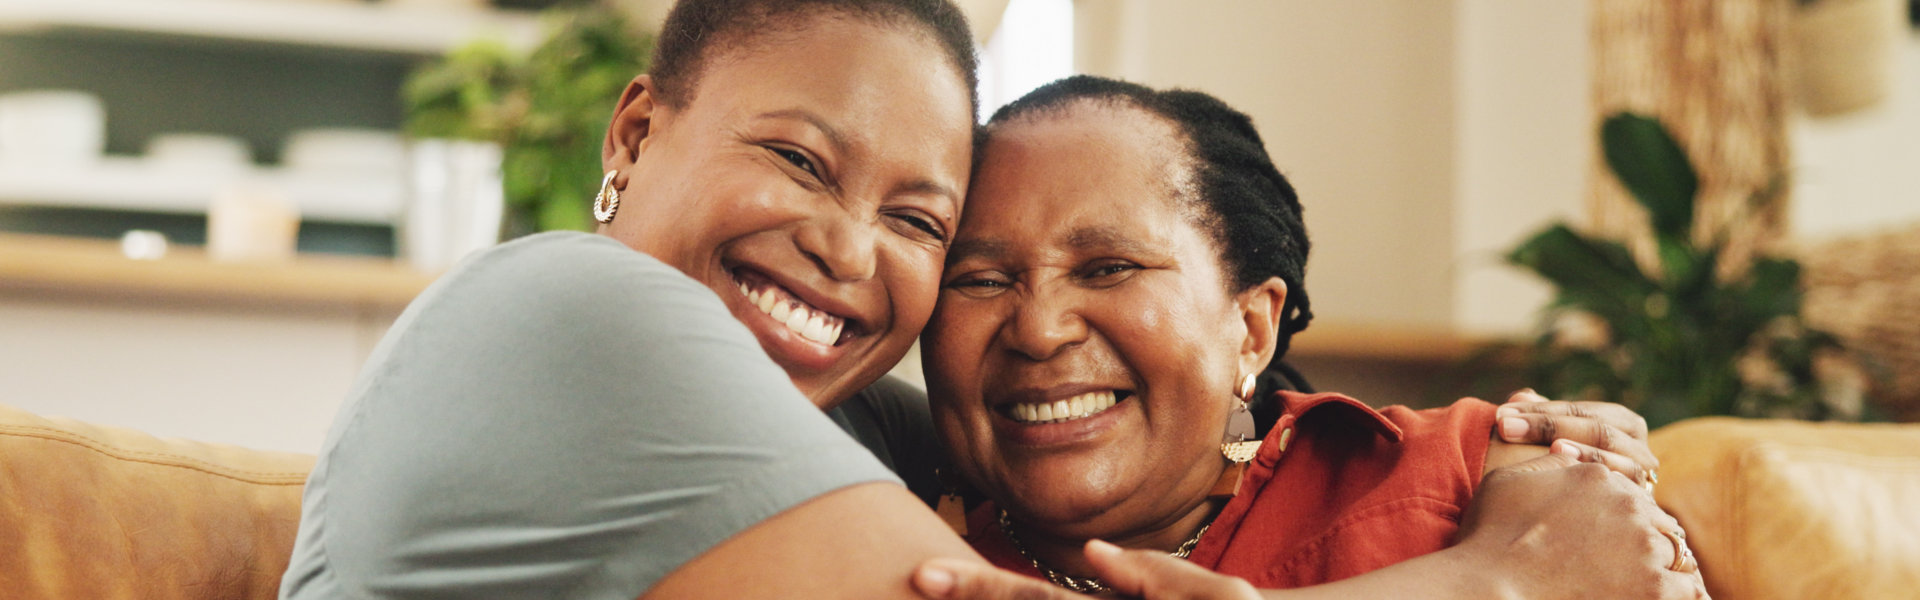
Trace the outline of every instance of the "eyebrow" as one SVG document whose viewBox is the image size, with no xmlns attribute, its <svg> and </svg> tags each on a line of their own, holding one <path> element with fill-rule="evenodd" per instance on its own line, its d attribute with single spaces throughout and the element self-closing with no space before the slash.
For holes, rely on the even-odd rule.
<svg viewBox="0 0 1920 600">
<path fill-rule="evenodd" d="M 1078 251 L 1106 250 L 1126 254 L 1150 256 L 1163 256 L 1165 252 L 1152 246 L 1138 242 L 1135 238 L 1108 227 L 1091 226 L 1073 229 L 1065 236 L 1066 245 Z M 960 239 L 949 249 L 946 263 L 950 265 L 967 259 L 980 258 L 991 260 L 1003 260 L 1011 254 L 1013 245 L 1003 239 Z"/>
<path fill-rule="evenodd" d="M 1125 235 L 1114 228 L 1093 226 L 1077 228 L 1068 233 L 1066 240 L 1068 245 L 1077 250 L 1113 250 L 1128 254 L 1160 255 L 1162 252 L 1138 241 L 1132 236 Z"/>
<path fill-rule="evenodd" d="M 818 115 L 804 109 L 795 108 L 762 113 L 759 118 L 789 119 L 802 121 L 819 130 L 833 148 L 836 155 L 845 156 L 851 154 L 850 147 L 846 137 L 840 131 Z M 958 206 L 962 196 L 952 187 L 935 181 L 922 179 L 910 182 L 900 188 L 896 193 L 917 194 L 929 194 L 943 196 Z"/>
<path fill-rule="evenodd" d="M 973 238 L 957 240 L 948 251 L 945 263 L 950 266 L 964 260 L 975 258 L 983 258 L 989 260 L 1002 260 L 1011 254 L 1011 245 L 1005 241 Z"/>
<path fill-rule="evenodd" d="M 820 131 L 837 154 L 846 155 L 850 149 L 846 138 L 840 131 L 818 115 L 804 109 L 794 108 L 768 112 L 758 116 L 762 119 L 784 119 L 797 120 L 807 123 Z"/>
</svg>

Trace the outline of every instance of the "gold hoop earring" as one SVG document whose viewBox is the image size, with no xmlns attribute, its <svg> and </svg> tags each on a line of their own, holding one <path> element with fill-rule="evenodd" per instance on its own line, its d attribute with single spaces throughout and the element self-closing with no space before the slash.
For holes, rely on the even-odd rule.
<svg viewBox="0 0 1920 600">
<path fill-rule="evenodd" d="M 595 197 L 593 208 L 593 214 L 596 221 L 606 225 L 612 221 L 619 206 L 620 200 L 619 191 L 612 186 L 614 179 L 618 172 L 610 170 L 605 175 L 601 186 Z"/>
</svg>

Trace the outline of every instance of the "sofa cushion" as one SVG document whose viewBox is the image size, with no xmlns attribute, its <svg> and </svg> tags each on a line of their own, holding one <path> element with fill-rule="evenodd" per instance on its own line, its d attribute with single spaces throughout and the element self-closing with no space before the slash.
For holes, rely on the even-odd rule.
<svg viewBox="0 0 1920 600">
<path fill-rule="evenodd" d="M 0 404 L 0 549 L 0 587 L 8 598 L 273 599 L 288 562 L 300 514 L 301 490 L 314 460 L 309 456 L 251 450 L 232 446 L 159 438 L 135 431 L 36 415 Z"/>
<path fill-rule="evenodd" d="M 1820 598 L 1824 599 L 1912 597 L 1920 587 L 1920 491 L 1920 425 L 1821 423 L 1712 417 L 1683 421 L 1655 431 L 1649 440 L 1661 464 L 1656 498 L 1686 528 L 1712 596 L 1719 600 Z"/>
</svg>

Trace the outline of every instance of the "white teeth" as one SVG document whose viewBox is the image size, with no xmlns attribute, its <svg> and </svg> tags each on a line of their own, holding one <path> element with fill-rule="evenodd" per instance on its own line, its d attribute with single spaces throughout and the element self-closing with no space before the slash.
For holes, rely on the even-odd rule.
<svg viewBox="0 0 1920 600">
<path fill-rule="evenodd" d="M 786 326 L 796 332 L 803 332 L 807 322 L 809 311 L 803 307 L 793 307 L 785 322 Z"/>
<path fill-rule="evenodd" d="M 1116 404 L 1117 398 L 1115 391 L 1102 391 L 1080 394 L 1071 398 L 1047 402 L 1013 404 L 1005 413 L 1016 421 L 1027 423 L 1041 423 L 1060 422 L 1087 417 L 1105 410 Z"/>
<path fill-rule="evenodd" d="M 813 308 L 776 286 L 769 285 L 762 289 L 756 289 L 745 283 L 740 283 L 742 291 L 751 303 L 774 320 L 781 323 L 802 338 L 819 344 L 831 346 L 838 342 L 845 326 L 845 319 Z"/>
</svg>

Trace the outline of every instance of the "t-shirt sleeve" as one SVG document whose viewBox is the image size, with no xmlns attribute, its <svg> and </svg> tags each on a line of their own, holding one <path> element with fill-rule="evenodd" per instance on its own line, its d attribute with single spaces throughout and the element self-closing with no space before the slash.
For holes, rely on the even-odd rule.
<svg viewBox="0 0 1920 600">
<path fill-rule="evenodd" d="M 283 598 L 635 598 L 683 563 L 747 527 L 806 500 L 854 483 L 899 480 L 802 396 L 712 292 L 672 268 L 606 238 L 581 234 L 545 234 L 498 246 L 448 274 L 409 308 L 377 348 L 336 422 L 309 482 L 293 564 L 283 582 Z"/>
<path fill-rule="evenodd" d="M 944 464 L 944 455 L 934 431 L 927 395 L 923 390 L 890 374 L 862 390 L 829 414 L 843 428 L 897 474 L 914 494 L 932 507 L 944 490 L 935 470 Z"/>
</svg>

